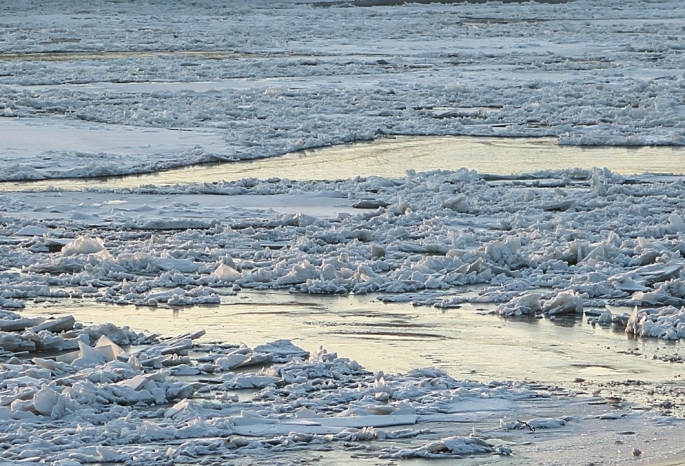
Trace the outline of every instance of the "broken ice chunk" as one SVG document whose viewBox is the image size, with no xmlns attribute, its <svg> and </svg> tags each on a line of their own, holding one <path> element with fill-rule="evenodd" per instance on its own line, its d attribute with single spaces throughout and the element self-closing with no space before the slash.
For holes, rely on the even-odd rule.
<svg viewBox="0 0 685 466">
<path fill-rule="evenodd" d="M 501 304 L 496 311 L 498 315 L 505 317 L 516 317 L 534 314 L 542 310 L 540 303 L 541 294 L 537 293 L 528 293 L 517 297 L 506 303 Z"/>
<path fill-rule="evenodd" d="M 560 314 L 571 313 L 583 313 L 583 301 L 580 295 L 576 292 L 572 290 L 567 290 L 559 293 L 550 300 L 546 302 L 542 308 L 543 312 L 551 316 Z"/>
</svg>

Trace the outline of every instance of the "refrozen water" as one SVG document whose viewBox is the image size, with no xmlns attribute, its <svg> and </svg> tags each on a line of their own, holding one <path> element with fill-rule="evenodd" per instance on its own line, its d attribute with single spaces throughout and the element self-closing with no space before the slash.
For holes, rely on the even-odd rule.
<svg viewBox="0 0 685 466">
<path fill-rule="evenodd" d="M 333 447 L 332 462 L 347 461 L 335 442 L 365 451 L 364 461 L 380 457 L 488 455 L 512 447 L 521 465 L 561 450 L 565 456 L 589 445 L 583 434 L 625 443 L 620 432 L 664 440 L 662 447 L 629 440 L 630 448 L 618 448 L 617 458 L 633 458 L 633 447 L 659 459 L 683 453 L 669 439 L 679 438 L 681 423 L 662 414 L 680 414 L 676 399 L 682 391 L 680 345 L 663 342 L 680 339 L 683 330 L 682 175 L 622 177 L 609 171 L 575 169 L 521 179 L 487 180 L 474 171 L 410 173 L 399 179 L 374 177 L 332 182 L 297 182 L 275 179 L 97 191 L 2 193 L 2 306 L 24 315 L 7 312 L 3 321 L 8 429 L 16 430 L 38 415 L 30 433 L 41 437 L 43 449 L 8 449 L 8 459 L 39 458 L 56 449 L 52 422 L 82 423 L 85 411 L 92 426 L 49 458 L 84 461 L 162 461 L 159 448 L 178 460 L 200 456 L 223 461 L 282 452 L 284 461 Z M 197 332 L 158 344 L 125 328 L 100 325 L 105 320 L 167 334 L 207 327 L 209 343 Z M 258 342 L 296 338 L 284 361 L 259 348 Z M 364 365 L 317 351 L 317 342 L 332 351 L 348 352 Z M 112 448 L 92 451 L 91 437 L 98 444 L 113 434 L 119 436 Z M 123 351 L 99 338 L 103 334 L 118 344 L 153 343 Z M 603 456 L 595 444 L 580 464 Z M 455 396 L 471 400 L 457 408 L 444 407 Z M 540 433 L 539 422 L 560 430 L 558 436 Z M 420 366 L 445 367 L 446 372 L 414 372 Z M 248 360 L 258 367 L 248 373 L 234 370 Z M 370 300 L 345 311 L 344 304 L 365 296 Z M 278 291 L 286 306 L 259 293 Z M 532 320 L 509 321 L 477 310 Z M 34 314 L 53 315 L 54 320 L 31 321 Z M 661 338 L 661 342 L 627 338 L 631 335 Z M 399 385 L 388 392 L 380 388 L 391 379 Z M 81 301 L 79 312 L 63 299 Z M 329 403 L 353 411 L 329 411 Z M 384 429 L 409 424 L 418 429 Z M 71 314 L 89 325 L 79 328 Z M 452 422 L 466 423 L 456 434 Z M 105 403 L 92 393 L 106 393 Z M 308 408 L 303 421 L 298 409 Z M 47 353 L 21 354 L 38 349 Z"/>
<path fill-rule="evenodd" d="M 0 157 L 7 162 L 0 176 L 5 180 L 142 173 L 220 159 L 251 159 L 390 135 L 548 136 L 569 145 L 683 145 L 683 59 L 678 41 L 685 23 L 679 2 L 603 2 L 576 1 L 563 4 L 408 4 L 392 7 L 349 8 L 333 3 L 329 9 L 302 2 L 286 1 L 262 4 L 205 2 L 194 6 L 181 2 L 171 13 L 156 2 L 134 8 L 101 2 L 79 10 L 69 2 L 53 2 L 38 13 L 22 4 L 5 5 L 2 18 L 8 34 L 0 40 L 0 115 L 9 118 L 36 118 L 55 147 L 42 150 L 40 138 L 18 146 L 3 147 Z M 90 151 L 63 149 L 54 132 L 61 128 L 68 134 L 77 124 L 106 141 L 113 132 L 125 130 L 132 146 L 114 152 L 108 144 L 94 144 Z M 150 130 L 149 148 L 135 143 L 142 129 Z M 12 121 L 1 126 L 12 131 Z M 185 143 L 199 141 L 190 150 Z"/>
<path fill-rule="evenodd" d="M 200 306 L 169 309 L 147 309 L 133 306 L 74 302 L 70 300 L 58 300 L 31 305 L 25 312 L 33 314 L 72 315 L 85 324 L 109 321 L 120 326 L 129 325 L 142 331 L 172 335 L 179 327 L 191 332 L 206 330 L 203 341 L 240 341 L 252 346 L 286 337 L 303 347 L 313 350 L 323 345 L 356 360 L 371 371 L 405 372 L 417 367 L 437 367 L 457 377 L 487 382 L 493 380 L 541 380 L 571 388 L 583 387 L 574 380 L 583 379 L 597 383 L 636 378 L 646 383 L 659 383 L 673 372 L 669 365 L 654 365 L 654 358 L 682 353 L 681 341 L 666 342 L 653 339 L 639 339 L 630 335 L 619 325 L 590 325 L 582 317 L 572 316 L 556 319 L 494 319 L 490 314 L 497 306 L 489 303 L 474 304 L 466 303 L 458 309 L 440 310 L 413 306 L 408 303 L 385 304 L 370 296 L 340 296 L 300 295 L 265 291 L 223 296 L 219 305 L 207 307 Z M 653 402 L 655 406 L 664 399 Z"/>
</svg>

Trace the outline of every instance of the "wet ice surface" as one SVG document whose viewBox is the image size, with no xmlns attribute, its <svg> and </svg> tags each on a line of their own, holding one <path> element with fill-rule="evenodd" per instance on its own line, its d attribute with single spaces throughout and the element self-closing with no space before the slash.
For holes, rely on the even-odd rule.
<svg viewBox="0 0 685 466">
<path fill-rule="evenodd" d="M 685 169 L 685 147 L 594 147 L 560 146 L 551 138 L 451 137 L 400 137 L 402 136 L 291 153 L 278 157 L 248 161 L 206 163 L 142 175 L 112 177 L 104 170 L 98 178 L 51 179 L 31 182 L 0 182 L 0 191 L 25 190 L 67 190 L 136 188 L 142 185 L 168 186 L 177 184 L 237 181 L 246 178 L 266 179 L 276 177 L 301 181 L 353 178 L 357 176 L 403 177 L 406 171 L 418 167 L 423 171 L 436 170 L 456 170 L 466 166 L 481 173 L 496 177 L 525 176 L 545 170 L 558 170 L 576 168 L 591 169 L 599 163 L 604 167 L 621 174 L 650 173 L 682 173 Z M 199 133 L 163 130 L 154 132 L 148 130 L 139 134 L 148 147 L 159 136 L 158 144 L 178 148 L 182 140 L 191 145 Z M 77 137 L 67 138 L 61 140 L 72 149 L 87 152 L 94 145 L 111 143 L 111 139 Z M 40 139 L 42 128 L 33 122 L 24 123 L 20 121 L 12 125 L 26 124 L 28 130 L 13 137 L 22 138 L 22 152 L 35 141 Z M 59 128 L 55 134 L 71 134 L 64 128 Z M 126 146 L 118 150 L 125 152 L 132 139 L 126 138 Z M 53 145 L 52 140 L 45 140 L 46 148 Z M 131 130 L 119 128 L 126 133 Z"/>
<path fill-rule="evenodd" d="M 251 348 L 228 345 L 193 345 L 194 334 L 147 346 L 129 357 L 115 343 L 100 340 L 95 349 L 83 350 L 73 363 L 34 358 L 31 365 L 15 359 L 4 364 L 10 385 L 20 382 L 12 374 L 27 370 L 11 406 L 30 408 L 16 420 L 6 419 L 5 459 L 47 460 L 57 464 L 101 463 L 162 464 L 172 458 L 176 464 L 214 464 L 218 461 L 252 462 L 266 456 L 278 462 L 327 460 L 337 463 L 378 462 L 378 458 L 459 458 L 477 456 L 470 464 L 487 464 L 496 455 L 508 456 L 516 448 L 512 463 L 525 464 L 532 457 L 541 458 L 572 454 L 584 458 L 577 451 L 577 433 L 597 432 L 592 441 L 583 440 L 583 446 L 596 446 L 598 442 L 614 441 L 617 451 L 606 455 L 613 460 L 631 460 L 634 449 L 658 459 L 676 451 L 667 439 L 677 435 L 678 425 L 674 420 L 627 407 L 620 399 L 609 403 L 598 397 L 577 397 L 549 385 L 511 382 L 486 384 L 455 380 L 437 369 L 413 370 L 404 375 L 366 372 L 358 363 L 321 350 L 311 355 L 284 340 Z M 41 388 L 31 386 L 30 380 L 48 377 L 52 372 L 57 380 Z M 30 448 L 17 442 L 23 431 L 33 435 Z M 606 424 L 621 430 L 607 435 Z M 647 431 L 653 438 L 642 440 Z M 77 420 L 78 428 L 69 427 Z"/>
<path fill-rule="evenodd" d="M 507 456 L 507 464 L 529 464 L 532 460 L 548 462 L 563 456 L 583 465 L 590 459 L 611 462 L 634 461 L 634 448 L 652 462 L 679 453 L 679 423 L 626 399 L 626 387 L 606 386 L 593 395 L 578 378 L 573 392 L 553 384 L 534 382 L 476 382 L 476 375 L 454 379 L 438 369 L 410 370 L 416 360 L 402 346 L 403 333 L 395 331 L 396 356 L 409 357 L 409 361 L 376 361 L 392 370 L 369 372 L 353 361 L 320 351 L 302 362 L 309 352 L 281 340 L 273 344 L 244 346 L 209 343 L 217 336 L 271 337 L 275 331 L 269 316 L 276 308 L 284 313 L 274 319 L 288 333 L 305 319 L 321 319 L 318 325 L 350 327 L 361 320 L 355 311 L 374 307 L 368 300 L 349 306 L 349 299 L 290 298 L 276 294 L 229 299 L 226 307 L 214 309 L 224 315 L 207 319 L 208 312 L 197 308 L 183 310 L 169 322 L 169 310 L 147 311 L 101 307 L 81 313 L 96 321 L 109 312 L 117 323 L 146 323 L 162 330 L 181 327 L 192 332 L 178 338 L 146 346 L 133 346 L 125 354 L 113 342 L 98 340 L 95 350 L 81 351 L 79 360 L 58 355 L 56 363 L 45 358 L 11 359 L 5 362 L 5 384 L 22 387 L 12 396 L 3 391 L 17 421 L 7 420 L 6 442 L 19 437 L 10 433 L 20 422 L 34 437 L 32 444 L 44 448 L 27 449 L 18 443 L 7 450 L 6 457 L 38 458 L 56 461 L 158 463 L 161 455 L 178 463 L 252 462 L 263 455 L 284 464 L 321 460 L 338 464 L 378 463 L 379 458 L 461 458 L 468 464 L 500 463 L 499 455 Z M 470 332 L 470 338 L 462 337 L 461 347 L 472 344 L 486 351 L 506 342 L 495 332 L 480 331 L 472 317 L 465 315 L 457 327 Z M 294 310 L 304 305 L 329 304 L 328 317 Z M 522 350 L 532 352 L 520 363 L 529 363 L 545 355 L 540 349 L 521 342 Z M 44 380 L 50 373 L 56 378 L 48 387 L 32 390 L 31 380 Z M 131 335 L 111 327 L 105 331 L 120 344 Z M 572 344 L 560 351 L 578 351 L 576 362 L 593 352 Z M 336 346 L 341 341 L 325 330 L 317 332 L 320 339 Z M 393 316 L 384 311 L 379 320 L 412 315 L 398 305 Z M 207 336 L 192 331 L 202 323 L 203 317 L 211 322 Z M 415 332 L 428 322 L 425 309 L 412 325 Z M 96 341 L 100 332 L 87 325 L 81 333 Z M 463 355 L 464 364 L 479 360 L 457 348 L 451 356 Z M 80 313 L 59 303 L 45 307 Z M 300 331 L 299 345 L 308 347 L 306 332 Z M 421 337 L 422 350 L 431 351 L 430 341 Z M 72 419 L 79 422 L 77 433 L 67 427 Z M 455 329 L 435 328 L 450 338 Z M 31 415 L 32 411 L 50 415 L 51 420 Z M 492 352 L 491 358 L 501 358 L 506 352 Z M 600 447 L 608 443 L 616 447 L 608 452 Z M 402 368 L 407 375 L 394 374 L 394 368 Z M 250 315 L 241 315 L 241 309 L 252 308 Z M 27 372 L 21 382 L 13 374 Z M 521 357 L 511 352 L 517 348 L 509 348 L 510 359 Z M 225 328 L 239 320 L 240 328 Z M 367 353 L 383 346 L 367 346 Z M 85 447 L 93 441 L 99 448 Z"/>
<path fill-rule="evenodd" d="M 224 296 L 218 306 L 148 309 L 132 306 L 73 302 L 69 300 L 53 300 L 31 305 L 25 312 L 35 314 L 72 315 L 82 322 L 95 323 L 107 320 L 120 326 L 129 325 L 139 330 L 169 335 L 180 327 L 188 331 L 206 330 L 205 341 L 241 341 L 251 346 L 290 335 L 297 344 L 314 350 L 325 343 L 361 363 L 370 370 L 405 371 L 418 367 L 431 366 L 445 370 L 454 376 L 488 381 L 495 379 L 530 379 L 558 383 L 573 383 L 575 379 L 589 377 L 598 382 L 639 377 L 645 381 L 660 381 L 670 370 L 669 365 L 653 365 L 653 354 L 680 352 L 680 341 L 666 343 L 655 339 L 637 339 L 625 334 L 625 329 L 615 326 L 591 326 L 580 317 L 570 316 L 552 321 L 548 319 L 494 319 L 487 312 L 496 309 L 495 304 L 465 305 L 459 309 L 446 310 L 418 308 L 408 304 L 385 304 L 370 296 L 337 297 L 310 295 L 292 295 L 280 292 L 243 292 L 233 296 Z M 631 357 L 606 359 L 616 354 L 627 354 Z M 508 364 L 500 363 L 507 357 Z"/>
<path fill-rule="evenodd" d="M 341 181 L 300 182 L 272 179 L 113 191 L 3 193 L 1 306 L 26 315 L 6 314 L 4 390 L 9 446 L 19 425 L 42 440 L 37 448 L 9 447 L 6 458 L 48 458 L 52 460 L 146 462 L 241 461 L 275 453 L 287 464 L 296 458 L 340 462 L 376 461 L 380 458 L 475 456 L 479 465 L 512 451 L 511 465 L 562 455 L 571 462 L 655 460 L 681 455 L 681 421 L 663 415 L 681 415 L 682 371 L 679 341 L 683 328 L 682 205 L 685 197 L 682 176 L 623 176 L 598 169 L 549 172 L 542 176 L 488 181 L 473 171 L 410 173 L 400 179 L 372 177 Z M 131 342 L 117 327 L 89 327 L 105 321 L 165 335 L 207 330 L 194 346 L 187 338 L 122 351 L 98 337 L 103 333 L 118 343 Z M 296 339 L 284 362 L 258 345 L 283 338 Z M 60 328 L 70 315 L 87 324 L 84 329 Z M 72 429 L 77 418 L 80 426 L 65 444 L 63 429 Z M 27 318 L 33 315 L 52 315 L 55 319 L 42 322 Z M 609 454 L 595 441 L 617 445 Z M 342 358 L 317 353 L 321 345 Z M 237 370 L 246 360 L 253 370 Z"/>
<path fill-rule="evenodd" d="M 676 463 L 683 453 L 681 337 L 685 336 L 684 205 L 681 152 L 673 149 L 619 149 L 620 166 L 605 171 L 601 151 L 529 175 L 493 176 L 527 171 L 518 149 L 497 160 L 481 141 L 463 140 L 467 170 L 432 160 L 423 140 L 389 137 L 426 135 L 550 137 L 563 145 L 683 145 L 682 9 L 678 2 L 571 2 L 567 4 L 417 4 L 364 8 L 285 1 L 262 3 L 131 4 L 54 2 L 39 11 L 20 4 L 2 5 L 0 95 L 2 139 L 0 179 L 20 181 L 152 173 L 183 166 L 288 155 L 270 166 L 296 164 L 309 178 L 269 172 L 195 180 L 71 186 L 10 185 L 0 196 L 0 440 L 3 463 L 73 465 L 92 463 L 154 464 L 296 463 L 393 464 L 402 458 L 458 458 L 465 464 L 565 464 Z M 421 154 L 410 167 L 405 160 L 382 172 L 338 172 L 325 156 L 356 166 L 355 153 L 335 148 L 302 157 L 293 151 L 374 139 L 387 146 L 373 168 L 393 165 L 394 142 Z M 663 166 L 625 163 L 665 153 Z M 549 148 L 549 142 L 526 140 L 526 146 Z M 500 171 L 476 164 L 475 153 Z"/>
</svg>

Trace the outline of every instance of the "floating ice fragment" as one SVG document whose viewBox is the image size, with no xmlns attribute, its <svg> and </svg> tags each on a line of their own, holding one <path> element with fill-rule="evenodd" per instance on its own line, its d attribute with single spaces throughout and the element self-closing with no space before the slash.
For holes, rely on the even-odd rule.
<svg viewBox="0 0 685 466">
<path fill-rule="evenodd" d="M 33 327 L 42 323 L 45 319 L 41 317 L 36 317 L 32 318 L 3 319 L 0 319 L 0 331 L 7 332 L 24 330 L 24 329 L 29 327 Z M 2 304 L 0 301 L 0 305 Z"/>
<path fill-rule="evenodd" d="M 76 322 L 74 316 L 68 315 L 55 319 L 51 319 L 44 322 L 33 327 L 32 330 L 37 333 L 46 330 L 55 333 L 61 332 L 73 329 Z"/>
<path fill-rule="evenodd" d="M 13 234 L 19 236 L 43 236 L 49 231 L 44 228 L 31 225 L 27 225 L 22 228 L 18 231 Z"/>
<path fill-rule="evenodd" d="M 116 360 L 119 356 L 125 354 L 124 350 L 116 344 L 109 338 L 106 335 L 102 335 L 96 343 L 94 348 L 99 352 L 105 356 L 108 362 Z"/>
<path fill-rule="evenodd" d="M 567 422 L 566 419 L 560 418 L 538 418 L 525 421 L 520 420 L 510 421 L 500 420 L 500 428 L 505 430 L 522 429 L 527 429 L 533 432 L 538 429 L 544 429 L 557 428 L 565 426 Z"/>
<path fill-rule="evenodd" d="M 677 213 L 673 213 L 668 217 L 669 223 L 669 229 L 671 233 L 685 233 L 685 222 Z"/>
<path fill-rule="evenodd" d="M 591 186 L 598 195 L 603 197 L 607 195 L 607 189 L 604 183 L 600 179 L 599 174 L 597 170 L 593 170 L 593 173 L 591 179 Z"/>
<path fill-rule="evenodd" d="M 293 357 L 305 358 L 309 356 L 309 352 L 293 344 L 291 340 L 287 339 L 279 339 L 279 340 L 256 346 L 254 349 L 255 352 L 270 353 L 275 356 L 282 357 Z"/>
<path fill-rule="evenodd" d="M 70 364 L 74 367 L 80 368 L 105 364 L 107 361 L 107 356 L 99 351 L 80 341 L 78 342 L 79 348 L 78 357 Z"/>
<path fill-rule="evenodd" d="M 506 456 L 510 456 L 512 453 L 512 449 L 508 447 L 500 446 L 498 447 L 497 447 L 495 452 L 497 455 Z"/>
<path fill-rule="evenodd" d="M 32 358 L 31 361 L 38 366 L 42 367 L 51 371 L 55 373 L 59 373 L 63 372 L 67 369 L 67 365 L 52 359 L 38 358 Z"/>
<path fill-rule="evenodd" d="M 517 297 L 506 303 L 499 305 L 495 312 L 501 316 L 508 317 L 517 317 L 534 314 L 542 311 L 540 303 L 541 294 L 537 293 L 528 293 Z"/>
<path fill-rule="evenodd" d="M 602 312 L 602 314 L 598 317 L 597 322 L 600 325 L 611 325 L 613 321 L 613 315 L 611 311 L 612 310 L 607 309 L 606 310 Z"/>
<path fill-rule="evenodd" d="M 211 275 L 219 281 L 226 283 L 232 283 L 242 278 L 242 274 L 232 267 L 222 262 L 217 267 Z"/>
<path fill-rule="evenodd" d="M 681 279 L 674 279 L 660 284 L 657 288 L 652 291 L 638 291 L 632 296 L 633 301 L 645 306 L 680 306 L 685 305 L 685 280 Z"/>
<path fill-rule="evenodd" d="M 603 420 L 616 420 L 625 417 L 625 414 L 614 412 L 609 412 L 598 416 L 598 419 Z"/>
<path fill-rule="evenodd" d="M 218 220 L 212 219 L 174 218 L 163 219 L 138 218 L 127 222 L 126 226 L 132 228 L 146 230 L 177 230 L 200 229 L 209 229 L 218 224 Z"/>
<path fill-rule="evenodd" d="M 184 273 L 192 273 L 196 272 L 202 268 L 202 264 L 196 263 L 189 259 L 159 258 L 155 260 L 155 265 L 161 270 L 166 271 L 175 270 Z"/>
<path fill-rule="evenodd" d="M 646 309 L 640 310 L 636 306 L 630 316 L 626 326 L 626 332 L 641 336 L 661 338 L 669 340 L 675 340 L 681 338 L 685 338 L 685 306 L 678 309 L 672 306 L 663 307 L 655 309 Z"/>
<path fill-rule="evenodd" d="M 538 207 L 542 210 L 547 211 L 565 211 L 574 205 L 577 201 L 574 199 L 567 199 L 569 200 L 564 200 L 556 202 L 545 204 Z"/>
<path fill-rule="evenodd" d="M 280 377 L 276 377 L 264 375 L 245 375 L 227 374 L 224 378 L 224 382 L 223 386 L 227 388 L 238 389 L 262 388 L 274 385 L 280 380 Z"/>
<path fill-rule="evenodd" d="M 466 196 L 460 195 L 455 198 L 449 199 L 442 201 L 441 206 L 446 209 L 450 209 L 459 213 L 467 213 L 471 210 L 467 200 Z"/>
<path fill-rule="evenodd" d="M 647 291 L 650 289 L 635 281 L 634 277 L 630 275 L 621 274 L 608 278 L 609 282 L 618 290 L 629 292 L 642 291 Z"/>
<path fill-rule="evenodd" d="M 186 417 L 189 413 L 198 414 L 194 411 L 194 407 L 191 401 L 187 399 L 182 399 L 175 404 L 170 408 L 167 409 L 164 413 L 164 418 L 173 418 Z"/>
<path fill-rule="evenodd" d="M 142 374 L 138 374 L 131 378 L 121 381 L 116 385 L 129 388 L 136 391 L 140 390 L 144 387 L 149 378 Z"/>
<path fill-rule="evenodd" d="M 370 251 L 372 259 L 373 258 L 378 258 L 382 257 L 386 255 L 386 250 L 383 246 L 376 244 L 372 244 L 370 247 Z"/>
<path fill-rule="evenodd" d="M 561 427 L 566 426 L 567 422 L 565 419 L 559 418 L 538 418 L 527 421 L 527 424 L 535 429 L 546 429 L 557 428 Z"/>
<path fill-rule="evenodd" d="M 229 354 L 223 357 L 218 358 L 215 362 L 221 371 L 227 371 L 232 369 L 238 367 L 250 359 L 250 355 L 245 353 L 246 352 L 240 350 Z"/>
<path fill-rule="evenodd" d="M 83 463 L 79 461 L 70 459 L 63 459 L 55 461 L 54 461 L 50 463 L 50 466 L 82 466 Z"/>
<path fill-rule="evenodd" d="M 129 456 L 122 453 L 118 452 L 116 448 L 107 446 L 85 446 L 80 448 L 75 452 L 69 452 L 67 458 L 77 460 L 83 463 L 103 463 L 126 462 L 129 458 Z"/>
<path fill-rule="evenodd" d="M 571 313 L 583 313 L 583 299 L 578 293 L 572 290 L 567 290 L 559 293 L 551 299 L 545 302 L 542 308 L 543 312 L 551 316 L 560 314 Z"/>
<path fill-rule="evenodd" d="M 276 282 L 279 286 L 299 284 L 305 282 L 310 279 L 314 279 L 318 278 L 320 274 L 317 270 L 308 260 L 304 260 L 299 264 L 295 265 L 287 274 L 277 279 Z"/>
<path fill-rule="evenodd" d="M 69 243 L 62 248 L 62 253 L 66 256 L 85 254 L 93 254 L 105 250 L 104 241 L 100 238 L 92 238 L 84 236 L 81 236 Z"/>
<path fill-rule="evenodd" d="M 391 449 L 384 449 L 378 457 L 385 458 L 446 458 L 463 456 L 477 454 L 492 453 L 496 450 L 484 440 L 478 438 L 455 436 L 432 442 L 416 448 L 408 448 L 395 451 Z"/>
<path fill-rule="evenodd" d="M 384 208 L 390 205 L 390 204 L 384 201 L 380 200 L 361 200 L 351 206 L 354 208 L 361 209 L 373 209 Z"/>
<path fill-rule="evenodd" d="M 33 405 L 36 411 L 45 416 L 50 416 L 59 399 L 59 394 L 51 388 L 44 385 L 39 391 L 34 394 L 33 399 Z"/>
<path fill-rule="evenodd" d="M 36 351 L 36 346 L 35 342 L 23 338 L 19 335 L 12 333 L 0 332 L 0 348 L 6 351 L 18 352 L 23 351 Z"/>
</svg>

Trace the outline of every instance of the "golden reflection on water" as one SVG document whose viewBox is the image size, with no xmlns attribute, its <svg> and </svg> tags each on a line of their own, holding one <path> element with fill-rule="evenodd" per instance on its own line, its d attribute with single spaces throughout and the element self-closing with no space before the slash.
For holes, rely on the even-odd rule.
<svg viewBox="0 0 685 466">
<path fill-rule="evenodd" d="M 275 178 L 304 181 L 350 179 L 355 177 L 381 176 L 393 178 L 403 178 L 408 170 L 422 171 L 470 169 L 482 174 L 517 175 L 549 170 L 605 168 L 620 174 L 666 173 L 685 174 L 685 147 L 594 147 L 558 146 L 555 138 L 435 137 L 396 137 L 303 151 L 265 159 L 194 166 L 149 174 L 99 179 L 70 179 L 15 183 L 0 183 L 0 191 L 26 189 L 43 190 L 49 187 L 66 190 L 79 190 L 87 188 L 132 189 L 146 185 L 166 186 L 180 184 L 234 181 L 246 178 L 270 179 Z"/>
<path fill-rule="evenodd" d="M 429 307 L 415 307 L 408 303 L 383 304 L 372 296 L 342 296 L 294 295 L 283 292 L 248 292 L 222 297 L 221 305 L 172 308 L 155 308 L 87 303 L 71 300 L 28 306 L 23 312 L 28 315 L 71 315 L 84 324 L 110 322 L 120 326 L 129 325 L 135 330 L 172 337 L 184 332 L 207 331 L 203 341 L 242 343 L 252 346 L 282 338 L 289 339 L 310 352 L 322 346 L 331 352 L 356 360 L 371 371 L 404 372 L 417 367 L 438 367 L 457 377 L 484 381 L 505 379 L 546 381 L 552 383 L 571 383 L 576 378 L 592 377 L 596 381 L 621 379 L 662 380 L 671 376 L 672 366 L 653 363 L 651 356 L 664 350 L 665 342 L 654 339 L 631 340 L 622 329 L 591 326 L 578 317 L 551 319 L 503 319 L 482 312 L 496 308 L 494 304 L 463 305 L 460 309 L 439 310 Z M 676 350 L 680 343 L 673 342 L 670 351 Z M 645 356 L 636 357 L 635 349 Z"/>
</svg>

